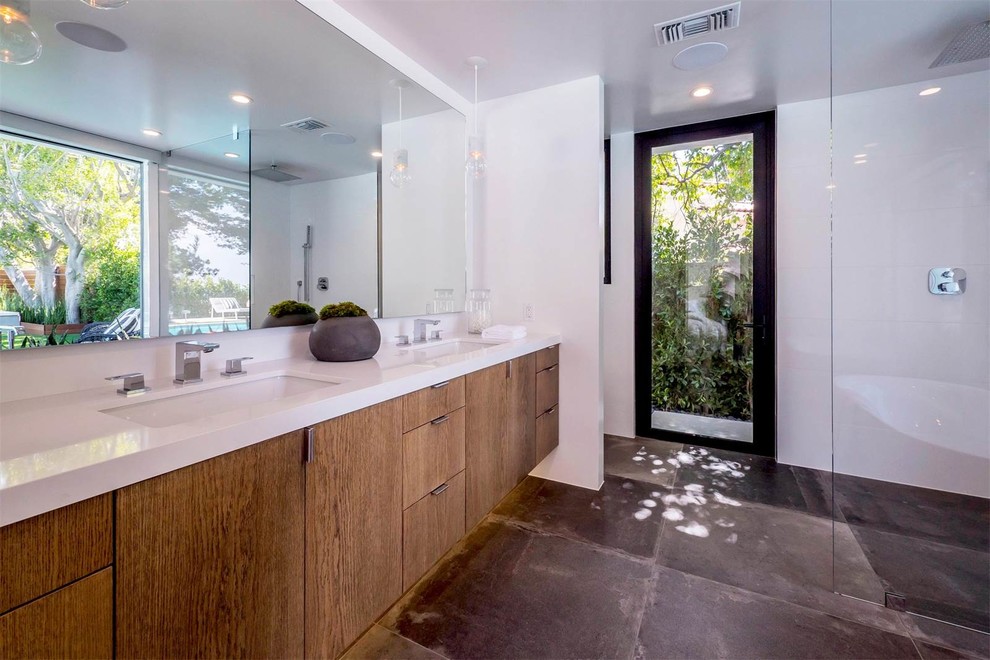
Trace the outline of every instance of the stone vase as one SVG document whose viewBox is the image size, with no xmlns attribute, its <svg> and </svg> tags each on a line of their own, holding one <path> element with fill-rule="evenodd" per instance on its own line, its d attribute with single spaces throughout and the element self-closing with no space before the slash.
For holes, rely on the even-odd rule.
<svg viewBox="0 0 990 660">
<path fill-rule="evenodd" d="M 370 316 L 359 317 L 335 317 L 319 320 L 314 326 L 309 338 L 310 351 L 317 360 L 332 362 L 345 362 L 362 360 L 374 357 L 381 345 L 380 329 Z"/>
<path fill-rule="evenodd" d="M 261 323 L 262 328 L 282 327 L 315 324 L 319 319 L 318 315 L 315 311 L 310 313 L 289 314 L 280 317 L 266 316 Z"/>
</svg>

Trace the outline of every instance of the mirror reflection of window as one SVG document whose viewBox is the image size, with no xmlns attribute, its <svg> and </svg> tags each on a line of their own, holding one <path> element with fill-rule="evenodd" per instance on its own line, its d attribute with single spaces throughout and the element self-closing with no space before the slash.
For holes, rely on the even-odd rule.
<svg viewBox="0 0 990 660">
<path fill-rule="evenodd" d="M 167 178 L 165 245 L 162 254 L 168 274 L 167 281 L 168 335 L 181 335 L 250 329 L 250 198 L 248 184 L 224 178 L 169 168 Z"/>
<path fill-rule="evenodd" d="M 142 314 L 142 204 L 144 197 L 143 164 L 67 146 L 0 133 L 0 311 L 4 312 L 0 325 L 20 328 L 16 334 L 3 333 L 3 342 L 12 341 L 15 348 L 149 336 Z"/>
</svg>

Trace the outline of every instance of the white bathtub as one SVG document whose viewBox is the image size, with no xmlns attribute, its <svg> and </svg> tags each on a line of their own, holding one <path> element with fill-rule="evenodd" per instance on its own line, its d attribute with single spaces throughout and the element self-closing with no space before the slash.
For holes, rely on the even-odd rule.
<svg viewBox="0 0 990 660">
<path fill-rule="evenodd" d="M 834 381 L 835 406 L 833 451 L 836 471 L 862 476 L 987 497 L 990 493 L 990 389 L 924 379 L 856 374 L 836 377 Z"/>
</svg>

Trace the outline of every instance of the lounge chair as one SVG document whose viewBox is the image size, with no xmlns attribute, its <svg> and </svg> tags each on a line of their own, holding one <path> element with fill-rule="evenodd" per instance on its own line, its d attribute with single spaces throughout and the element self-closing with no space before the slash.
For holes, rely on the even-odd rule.
<svg viewBox="0 0 990 660">
<path fill-rule="evenodd" d="M 84 327 L 82 332 L 75 343 L 86 343 L 111 341 L 129 339 L 133 336 L 139 336 L 141 327 L 141 310 L 137 308 L 128 308 L 122 312 L 111 322 L 105 322 L 91 323 Z"/>
<path fill-rule="evenodd" d="M 218 315 L 223 319 L 230 315 L 235 319 L 239 319 L 241 314 L 247 315 L 250 311 L 250 307 L 241 307 L 235 298 L 231 297 L 223 297 L 219 298 L 209 298 L 211 309 L 211 318 Z"/>
</svg>

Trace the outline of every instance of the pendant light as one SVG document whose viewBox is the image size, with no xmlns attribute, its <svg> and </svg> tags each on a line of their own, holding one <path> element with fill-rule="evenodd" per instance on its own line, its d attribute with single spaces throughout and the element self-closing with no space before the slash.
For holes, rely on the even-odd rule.
<svg viewBox="0 0 990 660">
<path fill-rule="evenodd" d="M 397 188 L 402 188 L 406 186 L 411 182 L 412 178 L 409 172 L 408 157 L 408 151 L 403 147 L 402 126 L 402 91 L 411 84 L 406 80 L 398 79 L 389 83 L 398 90 L 399 101 L 398 140 L 398 148 L 394 151 L 393 158 L 393 163 L 389 177 L 390 182 Z"/>
<path fill-rule="evenodd" d="M 17 0 L 4 0 L 0 5 L 0 63 L 19 65 L 24 65 L 32 63 L 40 57 L 42 50 L 42 43 L 39 36 L 32 27 L 28 19 L 28 10 L 26 4 Z"/>
<path fill-rule="evenodd" d="M 478 70 L 487 66 L 487 60 L 479 56 L 473 56 L 467 59 L 467 64 L 474 68 L 474 124 L 472 133 L 468 140 L 468 156 L 465 167 L 468 173 L 475 179 L 483 178 L 487 169 L 487 165 L 484 153 L 484 144 L 483 139 L 478 129 Z"/>
<path fill-rule="evenodd" d="M 91 7 L 102 10 L 119 8 L 127 4 L 128 0 L 80 0 L 85 4 Z"/>
</svg>

